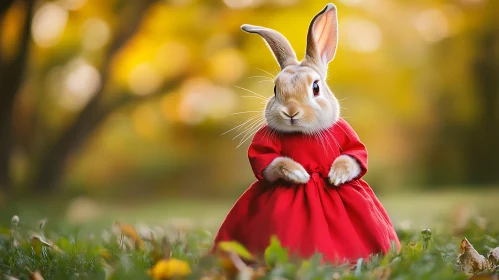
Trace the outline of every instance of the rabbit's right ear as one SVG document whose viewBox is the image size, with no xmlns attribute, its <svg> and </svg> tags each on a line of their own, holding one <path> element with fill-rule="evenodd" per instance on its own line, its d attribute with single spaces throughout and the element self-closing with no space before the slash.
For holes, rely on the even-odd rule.
<svg viewBox="0 0 499 280">
<path fill-rule="evenodd" d="M 281 70 L 290 65 L 297 65 L 298 63 L 296 55 L 289 42 L 283 35 L 276 31 L 268 28 L 245 24 L 241 26 L 241 30 L 251 33 L 255 33 L 260 35 L 264 39 L 271 50 L 275 58 L 280 66 Z"/>
<path fill-rule="evenodd" d="M 335 5 L 329 2 L 312 20 L 308 31 L 307 40 L 306 59 L 318 66 L 325 72 L 327 71 L 327 65 L 334 57 L 336 51 L 338 40 L 338 26 L 337 11 Z"/>
</svg>

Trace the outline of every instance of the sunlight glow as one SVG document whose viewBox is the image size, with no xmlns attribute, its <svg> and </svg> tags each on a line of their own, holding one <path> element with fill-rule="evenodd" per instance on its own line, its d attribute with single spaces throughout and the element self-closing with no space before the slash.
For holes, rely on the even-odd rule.
<svg viewBox="0 0 499 280">
<path fill-rule="evenodd" d="M 157 70 L 149 63 L 141 63 L 134 67 L 130 72 L 128 81 L 130 89 L 137 95 L 148 95 L 152 93 L 158 89 L 162 82 L 162 79 L 159 75 Z"/>
<path fill-rule="evenodd" d="M 364 0 L 339 0 L 339 2 L 345 5 L 350 6 L 356 6 L 362 4 L 363 4 Z"/>
<path fill-rule="evenodd" d="M 431 43 L 436 42 L 448 36 L 449 34 L 449 25 L 447 20 L 445 16 L 441 10 L 435 9 L 432 9 L 421 12 L 417 17 L 414 22 L 416 28 L 424 40 Z"/>
<path fill-rule="evenodd" d="M 48 2 L 43 4 L 36 12 L 34 16 L 31 29 L 32 29 L 32 35 L 34 40 L 39 46 L 44 47 L 50 47 L 56 44 L 64 30 L 68 19 L 68 12 L 63 8 L 57 4 L 50 2 Z"/>
<path fill-rule="evenodd" d="M 81 35 L 82 43 L 83 47 L 88 50 L 97 50 L 101 48 L 106 45 L 109 40 L 110 36 L 110 29 L 108 24 L 104 21 L 100 19 L 96 18 L 90 18 L 84 22 L 82 27 L 80 37 Z"/>
<path fill-rule="evenodd" d="M 340 32 L 340 36 L 345 36 L 348 47 L 358 52 L 373 52 L 379 49 L 382 42 L 382 35 L 380 30 L 378 26 L 374 23 L 368 20 L 362 19 L 352 18 L 348 18 L 339 23 L 342 27 L 343 32 Z"/>
<path fill-rule="evenodd" d="M 58 3 L 63 7 L 68 10 L 77 10 L 81 8 L 86 2 L 88 0 L 59 0 Z"/>
<path fill-rule="evenodd" d="M 231 84 L 237 81 L 243 75 L 246 70 L 246 63 L 242 55 L 238 50 L 234 49 L 223 49 L 212 55 L 209 62 L 210 66 L 210 72 L 214 79 L 218 82 L 225 84 Z"/>
<path fill-rule="evenodd" d="M 291 6 L 296 4 L 300 1 L 298 0 L 272 0 L 272 2 L 278 5 L 283 6 Z"/>
<path fill-rule="evenodd" d="M 152 139 L 156 136 L 159 131 L 160 127 L 160 118 L 155 110 L 155 108 L 149 104 L 145 103 L 147 104 L 142 104 L 136 107 L 133 112 L 131 117 L 132 123 L 136 132 L 141 136 L 147 139 Z"/>
<path fill-rule="evenodd" d="M 235 9 L 239 9 L 244 8 L 256 6 L 262 2 L 262 0 L 223 0 L 225 4 L 231 8 Z"/>
<path fill-rule="evenodd" d="M 179 105 L 179 116 L 182 121 L 188 124 L 198 124 L 207 118 L 218 119 L 225 117 L 233 111 L 237 104 L 236 95 L 229 89 L 212 84 L 212 82 L 203 78 L 195 78 L 186 82 L 182 90 L 182 98 Z"/>
<path fill-rule="evenodd" d="M 101 85 L 101 80 L 100 75 L 96 68 L 80 57 L 69 62 L 65 69 L 64 88 L 62 95 L 60 98 L 60 104 L 64 107 L 71 110 L 78 110 L 82 108 L 98 90 Z"/>
<path fill-rule="evenodd" d="M 170 41 L 163 44 L 159 49 L 154 60 L 154 65 L 161 75 L 166 79 L 174 76 L 185 70 L 188 66 L 190 62 L 190 51 L 188 47 L 184 44 L 176 41 Z"/>
</svg>

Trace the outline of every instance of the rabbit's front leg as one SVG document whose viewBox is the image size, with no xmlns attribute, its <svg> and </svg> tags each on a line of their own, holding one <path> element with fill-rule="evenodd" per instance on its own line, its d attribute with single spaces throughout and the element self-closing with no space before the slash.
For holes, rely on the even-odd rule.
<svg viewBox="0 0 499 280">
<path fill-rule="evenodd" d="M 355 159 L 347 155 L 341 155 L 334 161 L 331 167 L 329 174 L 329 179 L 330 183 L 336 186 L 340 185 L 353 179 L 359 175 L 361 171 L 361 169 L 359 165 Z"/>
<path fill-rule="evenodd" d="M 263 172 L 263 176 L 268 182 L 273 182 L 281 178 L 287 181 L 298 184 L 304 184 L 308 182 L 310 178 L 310 176 L 307 172 L 302 165 L 289 158 L 285 157 L 276 157 L 271 163 Z"/>
</svg>

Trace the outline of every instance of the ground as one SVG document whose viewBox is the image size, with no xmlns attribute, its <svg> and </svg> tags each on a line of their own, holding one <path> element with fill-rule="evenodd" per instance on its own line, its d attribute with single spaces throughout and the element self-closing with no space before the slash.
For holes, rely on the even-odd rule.
<svg viewBox="0 0 499 280">
<path fill-rule="evenodd" d="M 105 203 L 80 197 L 69 202 L 56 198 L 45 200 L 17 200 L 4 203 L 0 216 L 0 276 L 7 275 L 24 279 L 37 270 L 47 279 L 147 279 L 153 277 L 161 279 L 170 274 L 173 267 L 187 273 L 191 279 L 198 279 L 203 275 L 216 279 L 217 275 L 227 275 L 240 257 L 244 259 L 245 253 L 233 244 L 225 249 L 238 254 L 229 254 L 230 259 L 205 256 L 215 231 L 234 201 L 233 199 L 215 200 L 164 199 L 151 202 Z M 257 268 L 238 267 L 246 273 L 266 275 L 261 279 L 270 279 L 273 275 L 286 278 L 313 279 L 333 278 L 352 279 L 466 279 L 470 277 L 462 272 L 456 262 L 462 240 L 465 236 L 478 252 L 486 257 L 490 249 L 498 246 L 499 236 L 497 214 L 499 210 L 499 190 L 475 190 L 452 190 L 436 192 L 386 193 L 379 196 L 392 218 L 403 247 L 400 253 L 393 252 L 384 257 L 378 257 L 367 262 L 363 260 L 355 268 L 322 266 L 314 259 L 308 261 L 288 260 L 284 250 L 276 245 L 269 249 L 269 258 L 260 262 Z M 19 216 L 20 222 L 13 225 L 11 219 L 15 215 Z M 167 261 L 158 261 L 170 257 L 174 258 Z M 167 242 L 161 238 L 167 236 Z M 421 231 L 427 228 L 431 231 Z"/>
</svg>

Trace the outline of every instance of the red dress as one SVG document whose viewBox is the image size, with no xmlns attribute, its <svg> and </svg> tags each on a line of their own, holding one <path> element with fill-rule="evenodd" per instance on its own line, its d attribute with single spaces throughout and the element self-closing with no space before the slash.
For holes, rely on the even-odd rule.
<svg viewBox="0 0 499 280">
<path fill-rule="evenodd" d="M 251 252 L 257 255 L 261 255 L 269 244 L 272 235 L 276 235 L 283 246 L 287 248 L 291 254 L 307 258 L 317 252 L 322 254 L 325 260 L 331 262 L 354 261 L 359 258 L 367 258 L 369 255 L 388 251 L 393 241 L 399 249 L 400 244 L 388 215 L 368 184 L 360 178 L 367 172 L 367 150 L 353 130 L 346 121 L 340 119 L 335 125 L 322 133 L 322 143 L 319 137 L 295 133 L 274 135 L 267 126 L 263 127 L 256 133 L 248 151 L 249 158 L 254 174 L 258 180 L 249 187 L 231 209 L 216 236 L 213 250 L 219 241 L 236 241 L 242 244 Z M 307 184 L 294 184 L 281 180 L 271 183 L 265 181 L 262 176 L 262 171 L 278 156 L 286 156 L 301 164 L 311 176 Z M 328 176 L 333 161 L 339 156 L 345 154 L 351 156 L 357 160 L 362 170 L 358 177 L 337 187 L 329 183 Z"/>
</svg>

